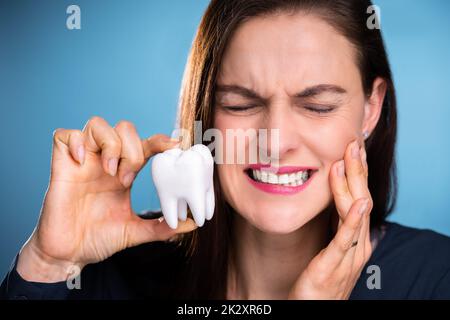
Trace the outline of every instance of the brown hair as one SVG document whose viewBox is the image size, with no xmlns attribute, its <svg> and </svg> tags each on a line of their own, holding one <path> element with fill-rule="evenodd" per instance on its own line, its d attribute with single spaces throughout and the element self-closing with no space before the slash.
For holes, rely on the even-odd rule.
<svg viewBox="0 0 450 320">
<path fill-rule="evenodd" d="M 394 208 L 397 189 L 394 153 L 396 137 L 396 106 L 395 91 L 389 64 L 381 33 L 378 29 L 369 29 L 366 24 L 369 16 L 367 10 L 372 4 L 370 0 L 212 0 L 203 16 L 191 49 L 183 80 L 179 108 L 179 126 L 193 133 L 194 127 L 194 121 L 202 121 L 203 131 L 213 126 L 215 82 L 226 46 L 236 29 L 244 22 L 254 17 L 279 13 L 294 13 L 300 11 L 313 14 L 322 18 L 350 41 L 356 49 L 358 59 L 357 63 L 361 74 L 363 90 L 367 96 L 371 94 L 372 84 L 377 76 L 386 80 L 387 90 L 378 124 L 366 142 L 369 171 L 369 187 L 374 204 L 371 214 L 371 227 L 376 227 L 383 223 L 386 217 Z M 176 289 L 176 295 L 182 298 L 217 298 L 222 299 L 226 298 L 227 276 L 232 228 L 233 211 L 223 198 L 217 175 L 214 178 L 216 201 L 216 209 L 212 220 L 194 232 L 183 237 L 181 242 L 188 248 L 189 255 L 184 286 Z M 189 143 L 193 144 L 193 134 Z"/>
</svg>

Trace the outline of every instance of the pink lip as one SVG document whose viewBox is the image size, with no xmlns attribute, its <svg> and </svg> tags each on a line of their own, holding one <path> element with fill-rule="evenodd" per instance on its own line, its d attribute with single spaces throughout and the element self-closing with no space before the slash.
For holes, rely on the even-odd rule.
<svg viewBox="0 0 450 320">
<path fill-rule="evenodd" d="M 299 186 L 285 186 L 279 185 L 260 182 L 256 181 L 251 178 L 245 173 L 244 173 L 247 177 L 248 181 L 255 187 L 260 190 L 267 193 L 285 195 L 290 195 L 295 194 L 305 189 L 310 183 L 315 176 L 315 171 L 307 181 L 303 184 Z M 286 173 L 290 173 L 299 171 L 310 170 L 317 170 L 317 168 L 309 167 L 301 167 L 288 166 L 284 167 L 279 167 L 276 172 L 279 174 Z M 270 166 L 258 165 L 251 165 L 248 169 L 262 170 L 264 167 L 269 167 Z"/>
<path fill-rule="evenodd" d="M 247 167 L 247 169 L 257 170 L 261 170 L 268 169 L 265 171 L 272 172 L 278 174 L 290 173 L 294 172 L 310 170 L 316 171 L 319 168 L 315 167 L 293 166 L 286 166 L 275 168 L 275 170 L 271 169 L 270 170 L 271 166 L 270 165 L 256 164 L 252 164 Z"/>
</svg>

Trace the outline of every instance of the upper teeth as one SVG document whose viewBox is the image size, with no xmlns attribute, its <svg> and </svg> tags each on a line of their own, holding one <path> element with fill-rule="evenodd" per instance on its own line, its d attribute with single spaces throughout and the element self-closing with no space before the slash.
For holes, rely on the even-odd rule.
<svg viewBox="0 0 450 320">
<path fill-rule="evenodd" d="M 303 184 L 309 177 L 308 171 L 299 171 L 294 173 L 284 174 L 277 174 L 265 171 L 257 170 L 252 170 L 253 178 L 258 181 L 271 184 L 278 184 L 288 186 L 298 186 Z"/>
</svg>

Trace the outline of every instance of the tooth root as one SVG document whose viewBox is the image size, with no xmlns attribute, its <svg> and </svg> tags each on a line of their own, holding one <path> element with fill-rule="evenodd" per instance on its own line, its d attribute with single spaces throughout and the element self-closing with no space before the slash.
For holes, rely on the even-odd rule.
<svg viewBox="0 0 450 320">
<path fill-rule="evenodd" d="M 203 226 L 203 225 L 205 221 L 205 217 L 206 201 L 205 197 L 198 192 L 194 192 L 196 193 L 193 193 L 191 199 L 187 199 L 188 204 L 193 216 L 195 222 L 199 227 Z"/>
<path fill-rule="evenodd" d="M 178 218 L 183 221 L 186 221 L 187 217 L 187 204 L 185 200 L 183 199 L 179 199 L 178 202 Z"/>
<path fill-rule="evenodd" d="M 169 227 L 173 229 L 176 229 L 178 224 L 178 216 L 177 212 L 178 206 L 176 198 L 170 197 L 160 197 L 161 209 L 164 216 L 164 218 Z"/>
<path fill-rule="evenodd" d="M 215 205 L 215 203 L 214 190 L 212 186 L 210 190 L 209 189 L 206 195 L 206 219 L 209 220 L 213 217 Z"/>
</svg>

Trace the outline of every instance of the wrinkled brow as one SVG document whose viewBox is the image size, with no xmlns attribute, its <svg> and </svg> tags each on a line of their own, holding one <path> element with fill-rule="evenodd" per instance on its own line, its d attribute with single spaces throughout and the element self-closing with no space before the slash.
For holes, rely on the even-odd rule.
<svg viewBox="0 0 450 320">
<path fill-rule="evenodd" d="M 295 98 L 307 98 L 317 96 L 324 93 L 345 94 L 348 92 L 346 90 L 339 86 L 327 84 L 320 84 L 305 88 L 305 89 L 300 92 L 294 95 Z M 230 85 L 216 85 L 216 93 L 233 93 L 249 99 L 263 101 L 267 100 L 254 91 L 250 89 L 237 85 L 232 84 Z"/>
</svg>

